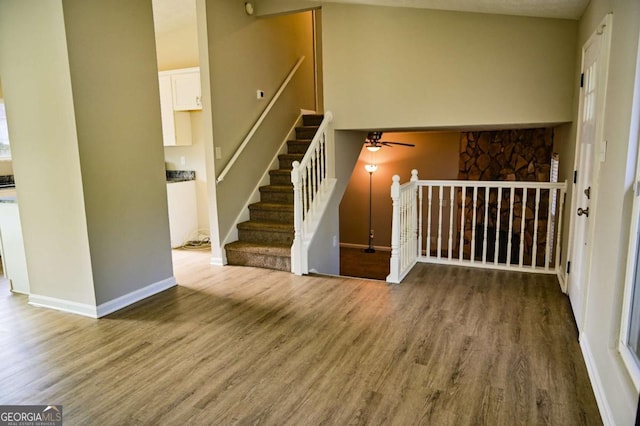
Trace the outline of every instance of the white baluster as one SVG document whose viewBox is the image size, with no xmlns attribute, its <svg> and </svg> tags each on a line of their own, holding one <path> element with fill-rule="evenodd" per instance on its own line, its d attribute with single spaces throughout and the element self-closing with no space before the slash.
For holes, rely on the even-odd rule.
<svg viewBox="0 0 640 426">
<path fill-rule="evenodd" d="M 509 224 L 507 238 L 507 265 L 511 265 L 511 255 L 512 237 L 514 209 L 514 202 L 515 194 L 514 187 L 511 187 L 510 191 Z"/>
<path fill-rule="evenodd" d="M 461 190 L 462 194 L 461 222 L 461 228 L 459 242 L 459 261 L 464 260 L 464 236 L 466 216 L 466 197 L 467 187 L 462 185 Z"/>
<path fill-rule="evenodd" d="M 550 252 L 552 246 L 551 235 L 551 228 L 550 223 L 552 218 L 551 215 L 551 199 L 552 201 L 551 192 L 551 188 L 548 192 L 548 201 L 547 218 L 546 239 L 545 262 L 545 270 L 548 271 L 549 269 L 549 264 L 551 263 Z"/>
<path fill-rule="evenodd" d="M 472 232 L 470 252 L 472 253 L 470 259 L 472 263 L 475 262 L 475 243 L 476 225 L 476 221 L 477 215 L 476 217 L 477 207 L 477 200 L 478 186 L 474 184 L 473 193 L 473 206 L 471 232 Z"/>
<path fill-rule="evenodd" d="M 418 249 L 418 257 L 422 256 L 422 250 L 423 220 L 423 185 L 420 185 L 418 189 L 418 196 L 419 200 L 418 207 L 419 208 L 418 215 L 418 241 L 417 245 Z M 426 256 L 429 257 L 429 253 L 427 251 Z"/>
<path fill-rule="evenodd" d="M 410 249 L 411 248 L 411 263 L 415 262 L 416 258 L 417 258 L 420 245 L 418 244 L 417 231 L 417 198 L 418 176 L 418 171 L 413 168 L 411 180 L 412 184 L 410 191 L 409 190 L 412 209 L 411 220 Z"/>
<path fill-rule="evenodd" d="M 449 189 L 450 200 L 449 211 L 449 227 L 448 250 L 448 259 L 450 260 L 452 259 L 453 243 L 453 239 L 454 209 L 454 197 L 455 187 L 451 186 Z"/>
<path fill-rule="evenodd" d="M 540 188 L 536 188 L 534 218 L 533 244 L 532 251 L 532 266 L 533 268 L 537 267 L 537 242 L 538 228 L 539 224 L 538 221 L 539 217 L 540 195 Z"/>
<path fill-rule="evenodd" d="M 427 223 L 427 256 L 431 258 L 431 235 L 432 219 L 431 221 L 432 215 L 432 187 L 430 184 L 428 187 L 428 207 L 427 218 L 428 216 Z"/>
<path fill-rule="evenodd" d="M 494 265 L 498 265 L 499 259 L 500 240 L 499 238 L 500 232 L 502 201 L 502 187 L 498 187 L 497 202 L 496 225 L 494 251 Z"/>
<path fill-rule="evenodd" d="M 443 213 L 442 209 L 443 203 L 443 187 L 441 184 L 439 187 L 439 196 L 438 219 L 438 225 L 437 248 L 437 258 L 441 258 L 442 242 L 442 217 Z"/>
<path fill-rule="evenodd" d="M 557 219 L 557 234 L 555 235 L 556 245 L 555 255 L 556 261 L 556 270 L 558 274 L 560 271 L 560 262 L 561 254 L 560 256 L 561 244 L 561 236 L 563 220 L 563 212 L 566 187 L 566 181 L 564 181 L 565 186 L 559 190 L 558 204 L 559 204 Z"/>
<path fill-rule="evenodd" d="M 490 196 L 490 186 L 485 186 L 484 196 L 485 200 L 484 201 L 485 204 L 484 221 L 483 248 L 482 257 L 482 263 L 486 265 L 486 260 L 488 241 L 488 219 L 489 209 L 488 211 Z"/>
<path fill-rule="evenodd" d="M 528 192 L 527 188 L 523 188 L 523 196 L 521 202 L 521 223 L 520 236 L 519 259 L 519 267 L 522 268 L 524 261 L 523 257 L 524 257 L 525 232 L 526 216 L 526 212 Z"/>
</svg>

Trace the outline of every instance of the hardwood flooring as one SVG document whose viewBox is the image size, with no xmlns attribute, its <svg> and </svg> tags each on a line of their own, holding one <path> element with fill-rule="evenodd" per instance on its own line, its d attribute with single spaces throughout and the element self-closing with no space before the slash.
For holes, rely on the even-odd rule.
<svg viewBox="0 0 640 426">
<path fill-rule="evenodd" d="M 208 265 L 208 253 L 175 251 L 175 273 L 181 285 L 99 320 L 32 307 L 20 295 L 0 294 L 0 404 L 63 404 L 65 425 L 194 424 L 344 425 L 348 424 L 435 425 L 597 425 L 601 423 L 575 333 L 566 297 L 560 293 L 554 277 L 453 267 L 418 265 L 401 285 L 348 278 L 297 277 L 288 273 L 242 267 L 219 267 Z"/>
</svg>

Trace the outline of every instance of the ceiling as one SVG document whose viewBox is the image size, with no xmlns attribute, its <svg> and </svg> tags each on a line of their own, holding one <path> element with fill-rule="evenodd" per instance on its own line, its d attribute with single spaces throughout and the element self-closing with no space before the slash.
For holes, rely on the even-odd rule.
<svg viewBox="0 0 640 426">
<path fill-rule="evenodd" d="M 379 5 L 457 11 L 512 15 L 552 18 L 572 19 L 576 20 L 580 18 L 590 0 L 314 0 L 319 3 L 332 2 Z"/>
<path fill-rule="evenodd" d="M 161 35 L 188 26 L 196 25 L 196 11 L 195 0 L 152 0 L 153 8 L 154 24 L 156 33 Z"/>
<path fill-rule="evenodd" d="M 576 20 L 580 18 L 590 0 L 301 0 L 315 3 L 334 2 L 432 9 L 511 15 L 552 18 L 571 19 Z M 157 34 L 164 34 L 191 25 L 195 25 L 196 19 L 196 13 L 195 0 L 152 0 L 155 25 Z"/>
</svg>

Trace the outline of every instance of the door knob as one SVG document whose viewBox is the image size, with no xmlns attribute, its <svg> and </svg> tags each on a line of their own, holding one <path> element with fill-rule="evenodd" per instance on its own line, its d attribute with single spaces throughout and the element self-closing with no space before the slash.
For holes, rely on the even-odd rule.
<svg viewBox="0 0 640 426">
<path fill-rule="evenodd" d="M 587 217 L 589 216 L 589 208 L 587 207 L 586 209 L 580 208 L 577 209 L 577 215 L 579 216 L 583 216 L 583 215 Z"/>
</svg>

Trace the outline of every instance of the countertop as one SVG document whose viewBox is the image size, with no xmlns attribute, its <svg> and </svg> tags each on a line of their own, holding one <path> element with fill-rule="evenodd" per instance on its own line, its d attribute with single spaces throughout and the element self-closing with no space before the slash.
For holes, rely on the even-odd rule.
<svg viewBox="0 0 640 426">
<path fill-rule="evenodd" d="M 188 181 L 195 180 L 195 171 L 185 170 L 166 170 L 166 179 L 167 183 L 183 182 Z"/>
<path fill-rule="evenodd" d="M 16 191 L 15 188 L 3 188 L 5 189 L 0 189 L 0 203 L 17 203 L 16 195 Z"/>
</svg>

